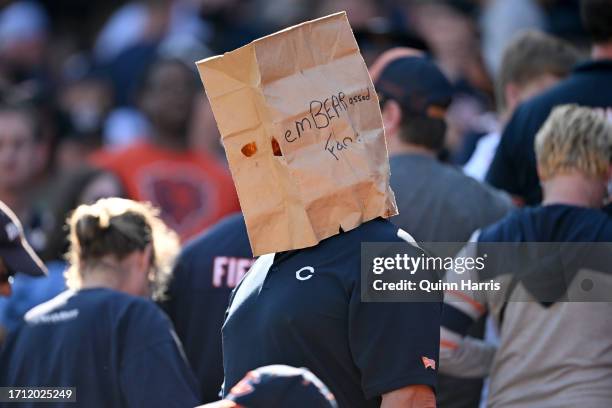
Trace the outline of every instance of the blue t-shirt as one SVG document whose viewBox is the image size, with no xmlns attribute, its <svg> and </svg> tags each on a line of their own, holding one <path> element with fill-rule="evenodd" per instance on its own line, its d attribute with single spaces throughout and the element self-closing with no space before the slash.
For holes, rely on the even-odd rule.
<svg viewBox="0 0 612 408">
<path fill-rule="evenodd" d="M 231 292 L 246 273 L 254 261 L 251 251 L 243 216 L 239 213 L 226 218 L 187 244 L 178 259 L 169 288 L 169 292 L 163 306 L 173 322 L 177 333 L 184 346 L 187 358 L 193 369 L 199 382 L 203 402 L 217 401 L 223 379 L 223 370 L 221 336 L 221 328 Z"/>
<path fill-rule="evenodd" d="M 424 366 L 423 357 L 438 361 L 439 333 L 441 304 L 437 302 L 421 303 L 370 303 L 361 301 L 361 242 L 404 242 L 398 235 L 398 228 L 388 221 L 379 218 L 365 223 L 354 229 L 326 239 L 314 247 L 261 256 L 233 293 L 223 331 L 225 394 L 249 371 L 261 366 L 279 364 L 308 368 L 329 387 L 341 408 L 380 407 L 381 395 L 407 386 L 422 384 L 436 388 L 436 368 Z M 422 251 L 406 243 L 406 252 L 418 257 Z"/>
<path fill-rule="evenodd" d="M 612 217 L 607 213 L 599 209 L 560 204 L 554 204 L 536 207 L 527 207 L 513 211 L 500 221 L 482 230 L 479 236 L 478 242 L 612 242 Z"/>
<path fill-rule="evenodd" d="M 541 200 L 541 190 L 537 173 L 534 146 L 535 136 L 553 108 L 558 105 L 573 103 L 583 106 L 605 108 L 612 108 L 612 60 L 597 60 L 583 63 L 577 66 L 569 77 L 552 88 L 520 105 L 513 114 L 503 133 L 493 161 L 486 178 L 487 182 L 516 196 L 523 198 L 526 204 L 531 205 L 538 204 Z"/>
<path fill-rule="evenodd" d="M 49 407 L 74 406 L 91 408 L 120 407 L 195 407 L 199 402 L 197 385 L 175 336 L 170 322 L 153 302 L 105 288 L 93 288 L 76 291 L 66 291 L 51 300 L 36 307 L 26 314 L 24 323 L 11 334 L 0 353 L 0 386 L 27 386 L 76 387 L 77 403 L 44 404 Z M 36 404 L 23 404 L 19 406 L 33 406 Z"/>
</svg>

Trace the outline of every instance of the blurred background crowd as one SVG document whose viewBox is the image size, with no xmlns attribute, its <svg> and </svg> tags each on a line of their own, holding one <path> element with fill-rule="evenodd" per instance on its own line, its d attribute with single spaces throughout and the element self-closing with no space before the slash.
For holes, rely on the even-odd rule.
<svg viewBox="0 0 612 408">
<path fill-rule="evenodd" d="M 151 202 L 160 209 L 163 220 L 187 241 L 239 207 L 214 120 L 197 74 L 194 61 L 234 49 L 278 29 L 337 11 L 346 10 L 367 65 L 391 47 L 412 47 L 429 53 L 452 84 L 454 99 L 447 112 L 448 129 L 440 159 L 454 166 L 464 166 L 467 173 L 482 181 L 497 144 L 495 140 L 488 158 L 473 161 L 478 142 L 499 131 L 520 99 L 516 94 L 501 96 L 497 85 L 504 75 L 503 51 L 517 34 L 529 29 L 549 33 L 572 44 L 576 48 L 558 52 L 557 70 L 522 97 L 526 97 L 568 74 L 570 66 L 588 54 L 589 42 L 580 20 L 578 0 L 145 0 L 139 1 L 97 0 L 9 1 L 0 1 L 0 200 L 13 209 L 23 223 L 27 238 L 49 267 L 49 279 L 39 280 L 25 276 L 15 276 L 14 297 L 0 300 L 0 326 L 10 330 L 30 307 L 54 296 L 65 288 L 63 276 L 67 243 L 64 226 L 67 216 L 78 204 L 95 202 L 99 198 L 117 196 Z"/>
<path fill-rule="evenodd" d="M 223 155 L 216 126 L 201 86 L 194 77 L 196 60 L 227 51 L 286 26 L 340 10 L 346 10 L 367 64 L 392 46 L 408 46 L 430 52 L 453 84 L 455 96 L 447 118 L 450 124 L 443 156 L 446 161 L 463 166 L 473 153 L 478 138 L 498 128 L 501 118 L 494 94 L 494 84 L 500 70 L 503 49 L 516 33 L 529 28 L 550 32 L 586 49 L 587 43 L 580 21 L 577 0 L 432 0 L 339 0 L 317 1 L 295 0 L 199 0 L 91 1 L 60 0 L 56 1 L 4 1 L 0 13 L 0 93 L 3 107 L 0 113 L 0 198 L 18 213 L 27 230 L 30 242 L 46 261 L 59 260 L 64 249 L 61 228 L 67 212 L 81 202 L 89 202 L 103 196 L 121 195 L 148 199 L 162 208 L 164 219 L 186 240 L 225 214 L 238 209 L 231 181 L 222 167 Z M 181 167 L 160 169 L 161 174 L 150 175 L 147 187 L 136 171 L 140 163 L 165 158 L 168 151 L 176 153 L 172 160 L 205 169 L 208 174 L 202 177 L 178 171 Z M 140 146 L 137 161 L 116 154 L 134 146 Z M 143 148 L 151 142 L 162 150 Z M 196 187 L 193 180 L 204 181 L 205 187 Z M 157 60 L 165 69 L 153 69 Z"/>
</svg>

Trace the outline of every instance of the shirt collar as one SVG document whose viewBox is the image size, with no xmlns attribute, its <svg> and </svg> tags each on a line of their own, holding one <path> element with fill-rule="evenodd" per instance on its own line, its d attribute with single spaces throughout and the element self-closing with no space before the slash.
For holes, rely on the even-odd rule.
<svg viewBox="0 0 612 408">
<path fill-rule="evenodd" d="M 280 252 L 274 254 L 273 266 L 275 266 L 280 263 L 286 260 L 296 254 L 296 253 L 301 250 L 290 250 L 286 251 Z"/>
<path fill-rule="evenodd" d="M 573 70 L 576 74 L 577 73 L 592 71 L 612 71 L 612 59 L 600 59 L 596 60 L 588 60 L 580 63 L 575 66 Z"/>
</svg>

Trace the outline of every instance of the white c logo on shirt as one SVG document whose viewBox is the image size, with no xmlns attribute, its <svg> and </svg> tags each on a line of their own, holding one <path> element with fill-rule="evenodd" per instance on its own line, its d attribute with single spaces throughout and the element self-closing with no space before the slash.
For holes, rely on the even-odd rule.
<svg viewBox="0 0 612 408">
<path fill-rule="evenodd" d="M 296 271 L 296 279 L 303 281 L 310 279 L 313 276 L 314 272 L 314 268 L 310 266 L 306 266 Z M 307 276 L 301 273 L 305 271 L 309 272 L 308 273 Z"/>
</svg>

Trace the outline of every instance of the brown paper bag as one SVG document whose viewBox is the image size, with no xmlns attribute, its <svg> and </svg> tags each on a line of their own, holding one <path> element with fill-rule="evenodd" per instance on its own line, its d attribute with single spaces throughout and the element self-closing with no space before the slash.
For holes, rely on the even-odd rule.
<svg viewBox="0 0 612 408">
<path fill-rule="evenodd" d="M 353 229 L 362 223 L 380 216 L 389 217 L 397 213 L 394 195 L 389 186 L 389 164 L 378 98 L 346 16 L 343 12 L 298 25 L 259 39 L 234 51 L 196 62 L 219 128 L 246 222 L 251 245 L 254 255 L 309 247 L 330 236 Z"/>
</svg>

